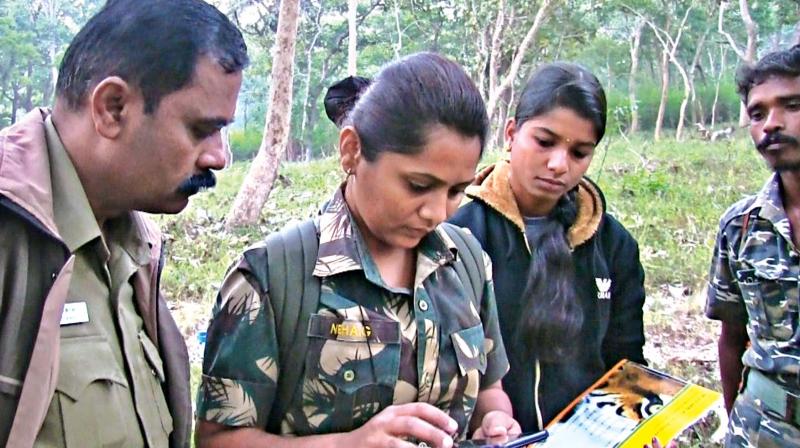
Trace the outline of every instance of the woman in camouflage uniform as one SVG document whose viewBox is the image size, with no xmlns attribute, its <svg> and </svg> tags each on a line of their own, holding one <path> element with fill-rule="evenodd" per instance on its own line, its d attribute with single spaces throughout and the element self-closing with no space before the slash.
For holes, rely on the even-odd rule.
<svg viewBox="0 0 800 448">
<path fill-rule="evenodd" d="M 454 267 L 462 261 L 453 241 L 440 224 L 455 211 L 473 177 L 485 143 L 488 119 L 480 93 L 459 65 L 432 53 L 419 53 L 385 66 L 355 105 L 339 132 L 340 163 L 348 178 L 327 203 L 315 221 L 320 241 L 313 275 L 321 281 L 320 303 L 308 322 L 308 345 L 302 377 L 280 420 L 280 430 L 267 433 L 283 363 L 277 342 L 275 313 L 267 293 L 254 278 L 252 266 L 244 257 L 231 269 L 222 285 L 209 331 L 197 408 L 199 446 L 346 447 L 414 447 L 418 441 L 437 447 L 449 447 L 459 438 L 520 432 L 512 417 L 510 402 L 499 383 L 508 366 L 498 326 L 488 257 L 482 257 L 486 276 L 479 291 L 464 283 Z M 303 266 L 286 266 L 287 272 Z"/>
</svg>

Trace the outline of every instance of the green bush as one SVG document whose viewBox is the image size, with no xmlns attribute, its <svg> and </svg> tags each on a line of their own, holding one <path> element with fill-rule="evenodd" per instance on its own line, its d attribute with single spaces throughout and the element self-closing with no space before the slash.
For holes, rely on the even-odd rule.
<svg viewBox="0 0 800 448">
<path fill-rule="evenodd" d="M 250 128 L 246 129 L 234 129 L 230 131 L 229 139 L 234 161 L 244 161 L 254 158 L 259 149 L 262 138 L 262 130 L 255 128 Z"/>
</svg>

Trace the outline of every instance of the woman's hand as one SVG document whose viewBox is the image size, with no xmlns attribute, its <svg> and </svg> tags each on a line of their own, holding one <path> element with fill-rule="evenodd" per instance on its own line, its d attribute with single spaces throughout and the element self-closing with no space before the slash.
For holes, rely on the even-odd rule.
<svg viewBox="0 0 800 448">
<path fill-rule="evenodd" d="M 521 428 L 518 422 L 510 415 L 504 411 L 496 410 L 485 414 L 482 420 L 481 425 L 473 434 L 473 439 L 489 439 L 494 442 L 505 442 L 510 435 L 517 435 L 521 433 Z"/>
<path fill-rule="evenodd" d="M 403 448 L 417 448 L 418 444 L 408 440 L 424 442 L 430 447 L 441 448 L 450 448 L 454 445 L 453 436 L 458 430 L 457 423 L 443 411 L 427 403 L 409 403 L 409 404 L 389 406 L 373 417 L 365 424 L 359 428 L 348 433 L 353 443 L 344 444 L 348 447 Z"/>
</svg>

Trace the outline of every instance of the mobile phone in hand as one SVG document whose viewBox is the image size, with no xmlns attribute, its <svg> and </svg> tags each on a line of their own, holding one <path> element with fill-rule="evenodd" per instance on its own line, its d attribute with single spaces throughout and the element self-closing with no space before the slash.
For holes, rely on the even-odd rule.
<svg viewBox="0 0 800 448">
<path fill-rule="evenodd" d="M 522 448 L 528 445 L 546 440 L 549 434 L 546 429 L 538 432 L 519 435 L 520 436 L 513 436 L 502 443 L 496 442 L 489 439 L 479 439 L 469 440 L 457 443 L 454 448 Z"/>
</svg>

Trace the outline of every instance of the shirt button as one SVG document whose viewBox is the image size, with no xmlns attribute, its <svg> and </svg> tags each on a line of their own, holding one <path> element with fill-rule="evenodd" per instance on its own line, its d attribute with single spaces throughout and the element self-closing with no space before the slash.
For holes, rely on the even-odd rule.
<svg viewBox="0 0 800 448">
<path fill-rule="evenodd" d="M 420 300 L 418 304 L 420 310 L 423 311 L 427 311 L 428 309 L 428 305 L 426 301 L 424 300 Z"/>
<path fill-rule="evenodd" d="M 352 382 L 355 378 L 355 374 L 353 370 L 346 370 L 343 375 L 344 380 L 348 382 Z"/>
</svg>

